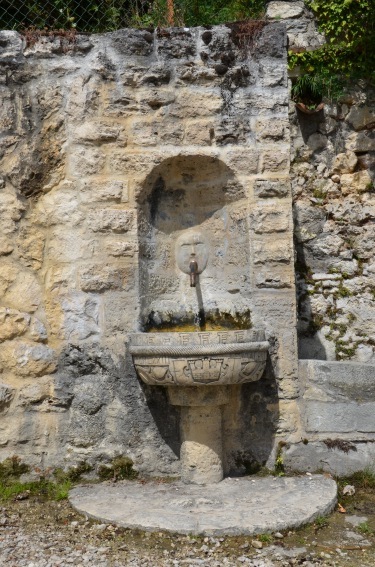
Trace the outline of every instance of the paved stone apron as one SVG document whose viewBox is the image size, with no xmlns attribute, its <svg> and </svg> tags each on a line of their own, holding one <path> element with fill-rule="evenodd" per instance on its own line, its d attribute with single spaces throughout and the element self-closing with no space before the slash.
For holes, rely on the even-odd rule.
<svg viewBox="0 0 375 567">
<path fill-rule="evenodd" d="M 104 483 L 100 485 L 88 485 L 75 488 L 70 492 L 70 501 L 74 508 L 90 517 L 124 527 L 153 531 L 164 530 L 184 534 L 209 535 L 228 535 L 253 534 L 276 531 L 300 526 L 311 521 L 318 516 L 322 516 L 331 512 L 336 502 L 337 487 L 333 480 L 319 475 L 314 475 L 309 477 L 240 479 L 228 478 L 218 484 L 202 486 L 184 484 L 179 481 L 162 485 L 152 482 L 144 484 L 126 481 L 115 483 Z"/>
</svg>

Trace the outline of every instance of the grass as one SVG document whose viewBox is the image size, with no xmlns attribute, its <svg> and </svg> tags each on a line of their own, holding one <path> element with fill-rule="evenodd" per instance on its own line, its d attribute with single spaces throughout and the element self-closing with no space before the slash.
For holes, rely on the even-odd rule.
<svg viewBox="0 0 375 567">
<path fill-rule="evenodd" d="M 273 537 L 269 534 L 261 534 L 258 536 L 258 540 L 263 543 L 272 543 L 273 541 Z"/>
<path fill-rule="evenodd" d="M 20 482 L 16 480 L 12 482 L 6 483 L 0 481 L 0 500 L 22 499 L 34 496 L 60 501 L 61 500 L 67 499 L 69 491 L 72 485 L 71 481 L 60 482 L 56 483 L 48 480 L 41 479 L 37 481 L 25 482 Z"/>
<path fill-rule="evenodd" d="M 367 522 L 362 522 L 357 526 L 357 530 L 366 535 L 371 535 L 374 533 Z"/>
<path fill-rule="evenodd" d="M 314 526 L 315 524 L 316 529 L 320 529 L 328 526 L 328 519 L 324 516 L 317 516 L 314 521 Z"/>
<path fill-rule="evenodd" d="M 93 467 L 84 462 L 79 463 L 76 467 L 72 467 L 65 472 L 58 468 L 54 472 L 37 470 L 39 477 L 37 480 L 23 482 L 19 480 L 21 476 L 30 472 L 30 467 L 22 462 L 18 456 L 12 456 L 0 463 L 0 501 L 10 500 L 25 499 L 31 496 L 36 496 L 40 498 L 60 501 L 68 498 L 69 491 L 73 484 L 81 479 L 82 474 L 89 472 Z"/>
<path fill-rule="evenodd" d="M 344 479 L 340 479 L 340 484 L 344 483 L 353 485 L 357 488 L 368 489 L 375 489 L 375 469 L 367 467 L 363 471 L 359 471 L 348 477 Z"/>
<path fill-rule="evenodd" d="M 69 491 L 74 484 L 82 480 L 82 476 L 92 471 L 94 467 L 83 461 L 65 471 L 60 468 L 53 470 L 49 469 L 45 471 L 38 469 L 33 470 L 38 474 L 39 479 L 25 482 L 20 482 L 20 477 L 25 474 L 30 472 L 30 467 L 23 463 L 18 456 L 12 456 L 0 463 L 0 501 L 9 500 L 25 499 L 34 496 L 45 499 L 60 501 L 68 498 Z M 133 469 L 133 464 L 132 460 L 125 456 L 116 456 L 109 465 L 102 465 L 99 469 L 99 476 L 100 480 L 107 480 L 136 479 L 139 473 Z"/>
</svg>

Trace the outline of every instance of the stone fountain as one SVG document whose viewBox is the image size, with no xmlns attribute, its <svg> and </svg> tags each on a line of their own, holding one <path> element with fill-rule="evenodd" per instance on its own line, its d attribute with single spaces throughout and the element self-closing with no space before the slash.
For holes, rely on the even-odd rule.
<svg viewBox="0 0 375 567">
<path fill-rule="evenodd" d="M 130 350 L 138 376 L 148 385 L 163 386 L 167 387 L 169 400 L 172 405 L 181 406 L 181 419 L 180 424 L 182 445 L 181 450 L 181 477 L 184 482 L 200 484 L 219 482 L 223 477 L 222 452 L 222 424 L 221 407 L 228 402 L 228 389 L 230 385 L 256 381 L 260 379 L 265 368 L 268 346 L 262 331 L 245 330 L 189 333 L 138 333 L 130 336 Z"/>
</svg>

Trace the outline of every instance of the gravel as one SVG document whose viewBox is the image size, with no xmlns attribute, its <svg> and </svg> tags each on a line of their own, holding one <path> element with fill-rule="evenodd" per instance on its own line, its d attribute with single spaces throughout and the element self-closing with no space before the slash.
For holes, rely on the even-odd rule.
<svg viewBox="0 0 375 567">
<path fill-rule="evenodd" d="M 243 566 L 250 567 L 287 567 L 295 565 L 306 567 L 369 566 L 373 565 L 374 554 L 367 561 L 363 555 L 360 564 L 354 556 L 351 561 L 347 553 L 336 550 L 331 553 L 307 546 L 285 545 L 288 534 L 279 534 L 269 542 L 264 542 L 261 550 L 254 547 L 255 538 L 237 537 L 198 537 L 169 534 L 161 532 L 151 533 L 125 529 L 112 525 L 96 523 L 75 512 L 67 502 L 36 501 L 31 498 L 27 501 L 6 503 L 0 510 L 0 567 L 63 567 L 67 566 L 88 567 L 169 567 L 190 566 L 221 567 Z"/>
</svg>

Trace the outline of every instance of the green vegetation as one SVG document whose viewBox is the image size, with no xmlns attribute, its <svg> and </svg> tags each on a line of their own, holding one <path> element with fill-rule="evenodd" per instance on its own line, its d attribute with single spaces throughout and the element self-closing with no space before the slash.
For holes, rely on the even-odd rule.
<svg viewBox="0 0 375 567">
<path fill-rule="evenodd" d="M 351 476 L 341 480 L 340 484 L 349 484 L 353 485 L 357 488 L 366 489 L 375 489 L 375 468 L 371 469 L 372 468 L 366 468 L 362 471 L 358 471 Z"/>
<path fill-rule="evenodd" d="M 265 0 L 209 0 L 202 2 L 195 0 L 175 0 L 171 2 L 167 0 L 36 0 L 30 2 L 16 3 L 12 0 L 2 0 L 2 9 L 0 17 L 0 29 L 12 29 L 23 30 L 31 27 L 40 30 L 74 30 L 88 32 L 96 32 L 111 31 L 126 27 L 149 27 L 168 26 L 172 24 L 178 26 L 212 25 L 227 22 L 258 18 L 264 14 L 265 8 Z"/>
<path fill-rule="evenodd" d="M 274 474 L 278 476 L 284 476 L 285 474 L 285 470 L 283 457 L 282 450 L 286 445 L 285 441 L 281 441 L 278 443 L 278 447 L 275 462 Z"/>
<path fill-rule="evenodd" d="M 65 472 L 61 469 L 41 471 L 39 468 L 34 471 L 39 477 L 35 480 L 23 482 L 20 479 L 21 475 L 30 473 L 30 467 L 22 462 L 18 456 L 13 456 L 4 460 L 0 465 L 0 500 L 17 499 L 21 500 L 32 496 L 36 496 L 47 499 L 58 500 L 62 500 L 67 498 L 70 489 L 74 482 L 81 480 L 82 475 L 92 470 L 92 467 L 83 461 L 76 466 L 69 469 Z"/>
<path fill-rule="evenodd" d="M 325 527 L 328 526 L 328 520 L 326 517 L 322 516 L 317 516 L 314 521 L 314 525 L 316 529 L 320 529 Z"/>
<path fill-rule="evenodd" d="M 372 530 L 367 522 L 362 522 L 357 526 L 357 530 L 366 535 L 371 535 L 373 534 L 373 530 Z"/>
<path fill-rule="evenodd" d="M 268 534 L 264 533 L 266 534 L 261 534 L 258 536 L 258 540 L 263 543 L 269 544 L 273 542 L 273 538 L 272 535 Z"/>
<path fill-rule="evenodd" d="M 323 98 L 338 100 L 342 94 L 345 85 L 354 80 L 361 79 L 373 84 L 375 79 L 375 4 L 372 0 L 305 0 L 306 5 L 312 10 L 317 19 L 320 31 L 325 35 L 327 42 L 324 46 L 314 51 L 289 52 L 289 68 L 300 67 L 301 74 L 294 85 L 292 94 L 295 99 L 306 100 L 307 104 L 315 104 Z"/>
<path fill-rule="evenodd" d="M 133 469 L 133 461 L 129 458 L 125 456 L 119 456 L 115 457 L 110 465 L 103 465 L 99 468 L 98 473 L 100 480 L 121 480 L 126 479 L 131 480 L 136 479 L 138 475 L 137 471 Z"/>
</svg>

